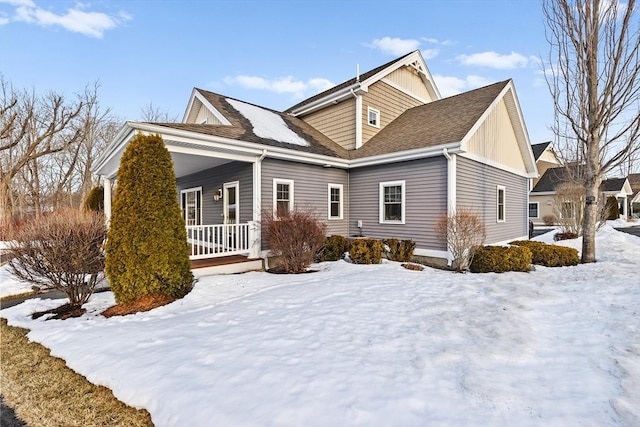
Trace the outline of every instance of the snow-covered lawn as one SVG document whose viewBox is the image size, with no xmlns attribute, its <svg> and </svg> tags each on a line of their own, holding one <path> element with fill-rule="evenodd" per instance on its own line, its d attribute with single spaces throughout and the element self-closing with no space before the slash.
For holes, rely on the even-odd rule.
<svg viewBox="0 0 640 427">
<path fill-rule="evenodd" d="M 60 303 L 36 299 L 0 312 L 13 325 L 30 328 L 29 338 L 46 346 L 92 382 L 109 386 L 117 397 L 131 405 L 148 409 L 157 426 L 427 426 L 490 425 L 519 426 L 640 426 L 640 239 L 605 226 L 597 235 L 598 263 L 565 268 L 539 268 L 532 273 L 458 274 L 430 269 L 420 272 L 405 270 L 397 262 L 365 267 L 341 262 L 317 264 L 318 273 L 297 275 L 258 273 L 203 278 L 186 298 L 148 313 L 107 319 L 96 314 L 114 303 L 111 293 L 96 294 L 87 306 L 90 312 L 81 318 L 62 321 L 30 320 L 29 314 Z M 562 242 L 577 247 L 578 241 Z"/>
</svg>

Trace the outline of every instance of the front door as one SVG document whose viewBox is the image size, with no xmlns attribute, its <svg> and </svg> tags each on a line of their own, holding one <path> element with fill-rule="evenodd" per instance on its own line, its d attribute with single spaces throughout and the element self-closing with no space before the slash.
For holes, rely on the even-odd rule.
<svg viewBox="0 0 640 427">
<path fill-rule="evenodd" d="M 239 224 L 239 185 L 238 180 L 234 182 L 226 183 L 223 186 L 223 209 L 224 225 L 232 225 Z M 235 227 L 225 227 L 225 235 L 224 237 L 227 245 L 232 250 L 237 249 L 237 231 Z"/>
</svg>

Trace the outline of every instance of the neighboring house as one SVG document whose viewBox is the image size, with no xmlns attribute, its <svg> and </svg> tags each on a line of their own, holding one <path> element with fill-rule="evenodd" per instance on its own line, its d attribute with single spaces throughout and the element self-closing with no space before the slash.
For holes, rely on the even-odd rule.
<svg viewBox="0 0 640 427">
<path fill-rule="evenodd" d="M 537 181 L 529 195 L 529 218 L 536 225 L 548 225 L 556 222 L 563 217 L 571 217 L 575 211 L 575 207 L 571 205 L 576 202 L 568 200 L 564 201 L 557 200 L 557 193 L 561 187 L 571 183 L 571 178 L 575 165 L 548 168 Z M 631 187 L 627 178 L 612 178 L 601 181 L 599 198 L 604 200 L 611 195 L 618 200 L 620 211 L 620 217 L 626 218 L 628 214 L 627 209 L 627 198 L 632 195 Z"/>
<path fill-rule="evenodd" d="M 635 218 L 640 218 L 640 173 L 636 173 L 634 174 L 629 174 L 628 178 L 633 194 L 629 198 L 629 216 Z"/>
<path fill-rule="evenodd" d="M 242 254 L 255 258 L 268 256 L 268 247 L 261 239 L 260 221 L 263 210 L 279 213 L 310 205 L 327 225 L 327 234 L 408 239 L 416 241 L 416 255 L 450 260 L 448 248 L 435 231 L 437 218 L 460 207 L 471 209 L 483 218 L 486 228 L 486 243 L 499 243 L 528 237 L 527 211 L 529 180 L 538 174 L 513 82 L 509 80 L 443 99 L 419 51 L 414 51 L 332 88 L 295 105 L 282 113 L 197 88 L 192 93 L 182 123 L 151 123 L 127 122 L 104 154 L 98 159 L 94 171 L 105 179 L 105 212 L 110 215 L 112 182 L 116 177 L 120 157 L 129 140 L 138 132 L 161 135 L 173 158 L 179 195 L 188 230 L 193 259 Z"/>
</svg>

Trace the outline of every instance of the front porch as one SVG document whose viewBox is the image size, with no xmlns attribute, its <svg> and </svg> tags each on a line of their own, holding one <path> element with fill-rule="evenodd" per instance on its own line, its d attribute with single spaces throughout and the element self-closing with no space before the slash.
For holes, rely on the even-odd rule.
<svg viewBox="0 0 640 427">
<path fill-rule="evenodd" d="M 191 260 L 191 270 L 196 278 L 217 274 L 234 274 L 252 271 L 262 271 L 264 268 L 263 260 L 259 258 L 257 259 L 251 259 L 246 256 L 240 255 L 230 255 L 228 256 Z"/>
<path fill-rule="evenodd" d="M 246 223 L 206 225 L 186 225 L 187 237 L 187 241 L 190 252 L 190 260 L 194 261 L 198 260 L 227 257 L 238 255 L 243 255 L 253 259 L 259 258 L 260 252 L 257 235 L 257 227 L 255 221 L 250 221 Z"/>
</svg>

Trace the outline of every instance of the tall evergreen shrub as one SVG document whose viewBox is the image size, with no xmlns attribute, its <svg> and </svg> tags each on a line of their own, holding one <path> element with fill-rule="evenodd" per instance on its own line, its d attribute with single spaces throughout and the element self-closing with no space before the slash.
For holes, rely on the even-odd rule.
<svg viewBox="0 0 640 427">
<path fill-rule="evenodd" d="M 605 212 L 607 216 L 606 217 L 607 220 L 614 220 L 618 219 L 620 215 L 620 211 L 618 201 L 615 196 L 608 196 L 606 200 Z"/>
<path fill-rule="evenodd" d="M 181 298 L 192 289 L 193 277 L 190 267 L 185 224 L 178 201 L 173 163 L 160 135 L 138 135 L 133 138 L 123 154 L 118 172 L 118 184 L 115 192 L 106 248 L 105 270 L 118 304 L 131 303 L 145 296 L 160 296 Z"/>
<path fill-rule="evenodd" d="M 104 212 L 104 187 L 100 185 L 92 188 L 88 194 L 84 202 L 84 211 Z"/>
</svg>

